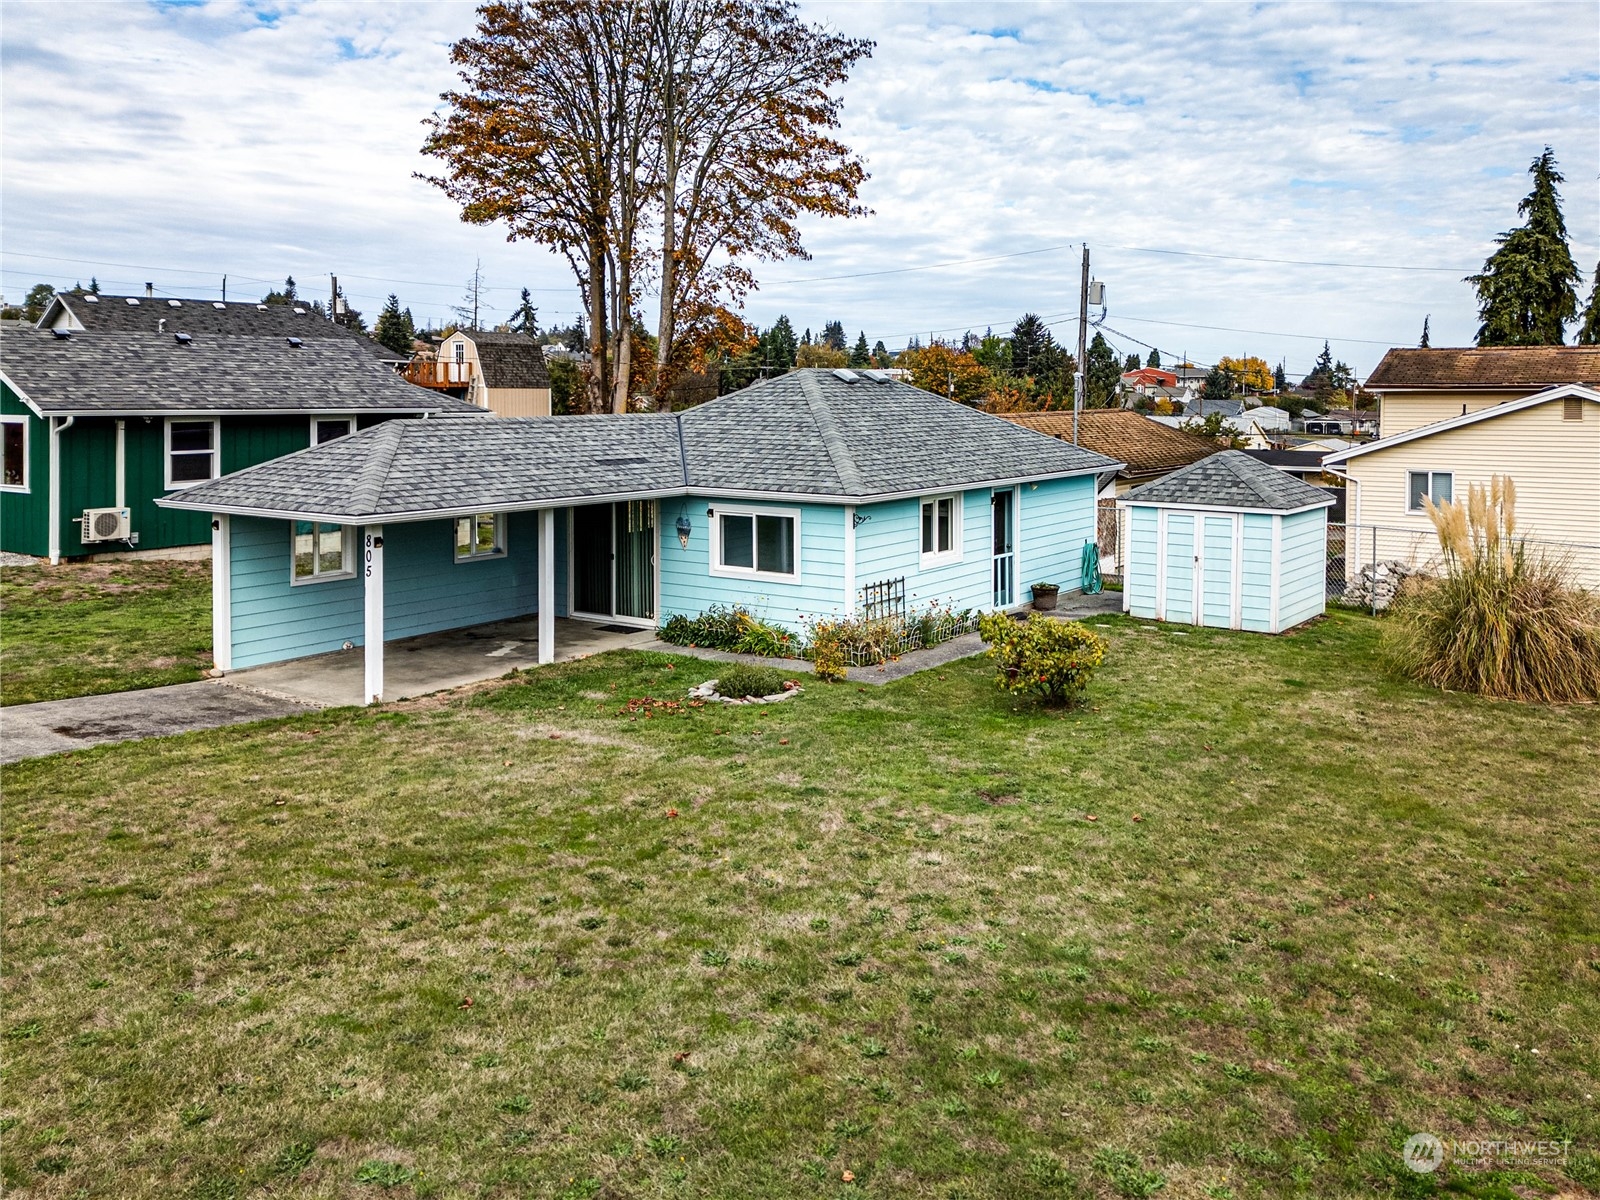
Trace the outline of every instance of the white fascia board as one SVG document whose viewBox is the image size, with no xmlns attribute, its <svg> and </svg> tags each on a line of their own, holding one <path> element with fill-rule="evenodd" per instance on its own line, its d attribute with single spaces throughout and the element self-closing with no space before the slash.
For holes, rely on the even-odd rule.
<svg viewBox="0 0 1600 1200">
<path fill-rule="evenodd" d="M 1496 405 L 1432 423 L 1383 439 L 1337 452 L 1323 460 L 1323 467 L 1344 463 L 1351 459 L 1480 422 L 1560 399 L 1576 397 L 1600 404 L 1600 392 L 1581 385 L 1562 385 Z"/>
<path fill-rule="evenodd" d="M 308 416 L 319 415 L 415 416 L 436 414 L 451 417 L 473 418 L 488 414 L 451 409 L 396 407 L 358 407 L 354 409 L 346 405 L 321 408 L 304 407 L 290 408 L 227 408 L 223 409 L 177 408 L 146 410 L 103 408 L 76 408 L 69 406 L 51 406 L 48 415 L 111 418 L 125 417 L 185 419 L 191 417 L 209 419 L 236 416 Z M 44 415 L 30 400 L 30 406 Z"/>
<path fill-rule="evenodd" d="M 1276 516 L 1296 515 L 1300 513 L 1333 506 L 1337 501 L 1330 497 L 1322 501 L 1290 509 L 1229 505 L 1209 505 L 1191 502 L 1183 503 L 1153 502 L 1136 499 L 1119 498 L 1115 501 L 1118 508 L 1145 507 L 1178 511 L 1190 511 L 1212 513 L 1252 513 Z"/>
<path fill-rule="evenodd" d="M 9 375 L 0 368 L 0 378 L 35 415 L 43 419 L 46 414 Z M 53 413 L 50 415 L 69 415 L 64 413 L 58 414 Z"/>
</svg>

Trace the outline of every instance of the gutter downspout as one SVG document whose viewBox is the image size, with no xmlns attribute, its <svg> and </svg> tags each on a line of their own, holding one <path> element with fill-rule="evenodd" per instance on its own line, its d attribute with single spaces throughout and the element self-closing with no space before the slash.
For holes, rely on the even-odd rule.
<svg viewBox="0 0 1600 1200">
<path fill-rule="evenodd" d="M 115 502 L 116 507 L 120 509 L 126 507 L 125 496 L 126 469 L 125 456 L 125 439 L 126 423 L 124 419 L 117 419 L 116 424 Z"/>
<path fill-rule="evenodd" d="M 55 417 L 48 418 L 49 424 L 48 460 L 49 467 L 48 518 L 49 526 L 47 536 L 48 557 L 51 565 L 58 565 L 61 558 L 61 498 L 60 475 L 60 434 L 75 423 L 75 413 L 63 419 Z"/>
</svg>

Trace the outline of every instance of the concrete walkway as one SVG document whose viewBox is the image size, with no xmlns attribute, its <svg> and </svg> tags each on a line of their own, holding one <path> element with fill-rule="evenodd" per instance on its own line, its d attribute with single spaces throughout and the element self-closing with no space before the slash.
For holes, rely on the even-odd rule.
<svg viewBox="0 0 1600 1200">
<path fill-rule="evenodd" d="M 306 712 L 318 706 L 263 694 L 216 680 L 82 697 L 0 708 L 0 762 L 9 763 L 97 745 L 172 735 Z"/>
</svg>

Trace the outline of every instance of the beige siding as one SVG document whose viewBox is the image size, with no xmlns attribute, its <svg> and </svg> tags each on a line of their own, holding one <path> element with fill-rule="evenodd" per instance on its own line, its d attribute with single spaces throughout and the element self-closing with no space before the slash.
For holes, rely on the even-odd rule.
<svg viewBox="0 0 1600 1200">
<path fill-rule="evenodd" d="M 496 415 L 504 417 L 541 417 L 551 415 L 551 390 L 547 388 L 499 388 L 486 390 L 488 408 Z"/>
<path fill-rule="evenodd" d="M 1557 400 L 1357 457 L 1344 464 L 1350 478 L 1359 485 L 1359 499 L 1352 493 L 1349 521 L 1388 530 L 1378 538 L 1378 557 L 1425 561 L 1437 553 L 1437 543 L 1427 514 L 1407 512 L 1407 474 L 1412 471 L 1453 472 L 1453 496 L 1465 500 L 1470 484 L 1487 484 L 1495 474 L 1510 476 L 1516 485 L 1518 527 L 1530 539 L 1568 544 L 1582 578 L 1590 586 L 1600 586 L 1600 405 L 1586 400 L 1579 408 L 1583 420 L 1565 420 L 1563 402 Z M 1372 554 L 1370 544 L 1351 558 L 1365 563 Z"/>
<path fill-rule="evenodd" d="M 1380 423 L 1379 436 L 1387 438 L 1423 426 L 1521 398 L 1541 389 L 1531 388 L 1524 390 L 1478 391 L 1463 390 L 1406 392 L 1402 391 L 1385 392 L 1381 397 L 1379 412 Z"/>
</svg>

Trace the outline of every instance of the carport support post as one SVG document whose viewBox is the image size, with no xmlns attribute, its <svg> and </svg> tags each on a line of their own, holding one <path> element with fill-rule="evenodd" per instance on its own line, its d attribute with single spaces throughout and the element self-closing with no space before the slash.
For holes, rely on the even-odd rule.
<svg viewBox="0 0 1600 1200">
<path fill-rule="evenodd" d="M 538 540 L 538 661 L 541 665 L 553 663 L 555 654 L 555 546 L 555 509 L 546 508 L 539 511 Z"/>
<path fill-rule="evenodd" d="M 371 704 L 382 701 L 384 685 L 384 606 L 383 529 L 382 525 L 368 525 L 364 531 L 364 681 L 363 704 Z"/>
</svg>

